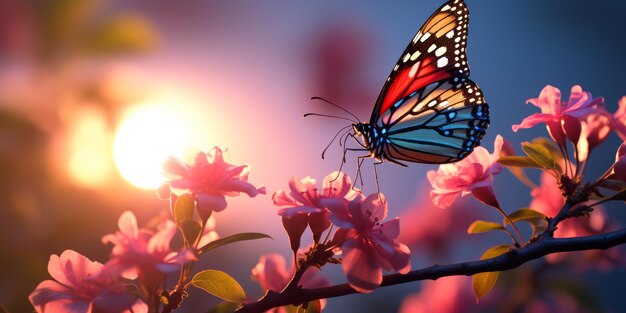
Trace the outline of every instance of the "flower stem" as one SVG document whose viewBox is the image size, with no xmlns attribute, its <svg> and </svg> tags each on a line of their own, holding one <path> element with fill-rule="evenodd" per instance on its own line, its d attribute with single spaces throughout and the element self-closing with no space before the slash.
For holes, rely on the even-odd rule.
<svg viewBox="0 0 626 313">
<path fill-rule="evenodd" d="M 495 206 L 496 209 L 500 212 L 513 228 L 517 235 L 520 241 L 519 243 L 513 238 L 517 246 L 523 246 L 525 242 L 519 230 L 515 224 L 511 219 L 499 206 Z"/>
</svg>

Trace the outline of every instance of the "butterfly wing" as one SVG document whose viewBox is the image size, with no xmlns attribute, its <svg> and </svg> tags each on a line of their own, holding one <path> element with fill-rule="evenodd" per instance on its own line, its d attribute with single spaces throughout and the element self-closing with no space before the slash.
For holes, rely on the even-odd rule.
<svg viewBox="0 0 626 313">
<path fill-rule="evenodd" d="M 469 68 L 467 64 L 465 51 L 469 16 L 469 12 L 463 0 L 451 0 L 442 6 L 424 23 L 403 53 L 387 79 L 376 102 L 370 121 L 372 125 L 388 110 L 395 104 L 415 92 L 435 82 L 447 79 L 454 76 L 469 77 Z"/>
<path fill-rule="evenodd" d="M 433 83 L 417 91 L 386 111 L 374 126 L 385 131 L 387 141 L 380 147 L 385 158 L 394 161 L 402 160 L 423 163 L 446 163 L 458 161 L 468 155 L 479 144 L 489 124 L 489 109 L 482 96 L 482 92 L 474 82 L 464 77 L 453 77 L 449 79 Z"/>
</svg>

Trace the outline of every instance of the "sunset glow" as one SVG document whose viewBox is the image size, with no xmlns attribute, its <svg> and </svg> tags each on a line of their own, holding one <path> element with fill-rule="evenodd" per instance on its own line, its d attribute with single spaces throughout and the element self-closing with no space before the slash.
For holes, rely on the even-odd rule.
<svg viewBox="0 0 626 313">
<path fill-rule="evenodd" d="M 184 120 L 171 105 L 163 104 L 151 104 L 149 105 L 141 105 L 130 111 L 128 115 L 118 128 L 114 145 L 114 158 L 116 166 L 123 177 L 132 184 L 142 189 L 153 189 L 158 187 L 163 181 L 161 166 L 167 155 L 181 156 L 189 145 L 188 138 L 189 131 Z"/>
</svg>

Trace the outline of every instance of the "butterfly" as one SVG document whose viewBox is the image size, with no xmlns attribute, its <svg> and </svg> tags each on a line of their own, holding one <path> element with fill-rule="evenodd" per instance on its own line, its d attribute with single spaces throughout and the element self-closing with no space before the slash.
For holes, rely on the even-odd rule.
<svg viewBox="0 0 626 313">
<path fill-rule="evenodd" d="M 469 17 L 469 12 L 463 0 L 450 0 L 433 13 L 418 31 L 400 57 L 387 79 L 374 106 L 369 123 L 356 122 L 352 124 L 352 136 L 369 155 L 359 158 L 372 157 L 379 162 L 387 161 L 405 166 L 404 161 L 422 163 L 448 163 L 458 161 L 469 155 L 480 142 L 489 124 L 489 108 L 479 87 L 469 79 L 470 72 L 466 55 L 466 47 Z"/>
</svg>

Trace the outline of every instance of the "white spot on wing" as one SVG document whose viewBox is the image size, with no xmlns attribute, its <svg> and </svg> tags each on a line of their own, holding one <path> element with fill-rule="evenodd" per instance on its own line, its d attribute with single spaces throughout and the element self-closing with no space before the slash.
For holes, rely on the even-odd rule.
<svg viewBox="0 0 626 313">
<path fill-rule="evenodd" d="M 424 42 L 425 41 L 431 36 L 430 33 L 425 33 L 420 39 L 421 42 Z"/>
<path fill-rule="evenodd" d="M 453 39 L 454 34 L 454 30 L 449 31 L 446 35 L 446 37 L 451 39 L 452 37 Z"/>
<path fill-rule="evenodd" d="M 447 50 L 445 46 L 443 46 L 439 47 L 435 52 L 435 55 L 438 57 L 443 56 L 441 55 L 445 54 L 446 50 Z"/>
<path fill-rule="evenodd" d="M 433 44 L 428 48 L 427 52 L 430 53 L 435 50 L 436 46 L 437 45 Z"/>
<path fill-rule="evenodd" d="M 441 8 L 441 11 L 446 11 L 450 9 L 450 6 L 449 5 L 445 5 L 445 6 Z"/>
<path fill-rule="evenodd" d="M 411 55 L 408 53 L 404 56 L 403 61 L 404 62 L 406 63 L 409 59 Z"/>
<path fill-rule="evenodd" d="M 411 68 L 411 69 L 408 75 L 412 78 L 416 75 L 418 69 L 421 62 L 416 62 Z"/>
<path fill-rule="evenodd" d="M 416 43 L 420 38 L 422 36 L 421 31 L 418 31 L 418 32 L 415 36 L 413 40 L 413 43 Z"/>
<path fill-rule="evenodd" d="M 446 57 L 442 57 L 437 60 L 437 65 L 440 69 L 441 68 L 447 65 L 448 63 L 448 59 Z"/>
<path fill-rule="evenodd" d="M 412 61 L 416 60 L 420 55 L 421 53 L 419 50 L 415 52 L 411 55 L 410 60 Z"/>
</svg>

